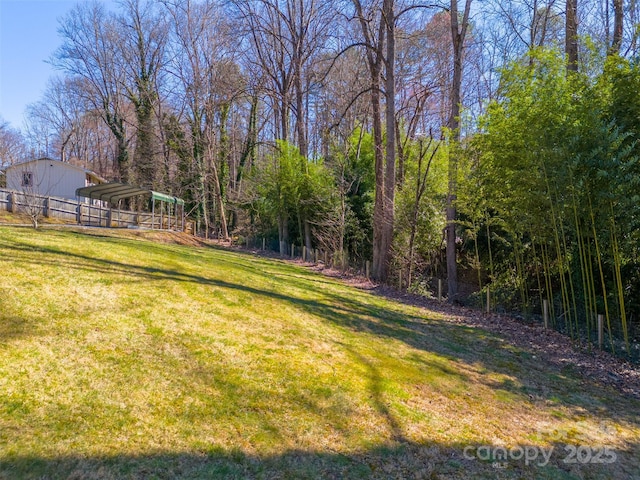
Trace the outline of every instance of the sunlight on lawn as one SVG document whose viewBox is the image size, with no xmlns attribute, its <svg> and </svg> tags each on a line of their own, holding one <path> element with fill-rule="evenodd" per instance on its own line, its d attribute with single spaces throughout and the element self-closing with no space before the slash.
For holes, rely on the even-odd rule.
<svg viewBox="0 0 640 480">
<path fill-rule="evenodd" d="M 539 448 L 568 443 L 612 447 L 619 455 L 615 465 L 563 465 L 561 455 L 542 469 L 514 462 L 503 472 L 515 477 L 571 478 L 588 470 L 597 479 L 638 469 L 639 402 L 567 375 L 561 379 L 551 367 L 514 348 L 500 348 L 501 340 L 491 334 L 450 323 L 438 314 L 388 301 L 284 263 L 221 250 L 158 244 L 142 240 L 67 232 L 0 228 L 0 307 L 0 478 L 27 477 L 52 471 L 62 477 L 103 468 L 103 478 L 136 477 L 178 464 L 187 478 L 205 478 L 213 472 L 260 477 L 270 471 L 293 471 L 297 477 L 313 476 L 316 468 L 326 473 L 384 477 L 385 467 L 452 477 L 472 470 L 493 479 L 491 462 L 462 457 L 464 447 L 533 445 Z"/>
</svg>

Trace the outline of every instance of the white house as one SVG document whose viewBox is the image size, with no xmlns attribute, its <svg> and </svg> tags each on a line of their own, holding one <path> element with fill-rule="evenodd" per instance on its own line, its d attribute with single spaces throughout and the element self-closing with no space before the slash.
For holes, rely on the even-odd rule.
<svg viewBox="0 0 640 480">
<path fill-rule="evenodd" d="M 104 179 L 92 172 L 65 162 L 48 158 L 39 159 L 12 165 L 5 168 L 6 180 L 6 188 L 12 190 L 31 194 L 77 200 L 76 189 L 99 184 L 106 183 Z"/>
</svg>

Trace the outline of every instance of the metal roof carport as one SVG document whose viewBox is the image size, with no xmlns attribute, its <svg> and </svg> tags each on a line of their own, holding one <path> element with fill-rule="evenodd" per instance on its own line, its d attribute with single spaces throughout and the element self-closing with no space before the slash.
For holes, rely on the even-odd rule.
<svg viewBox="0 0 640 480">
<path fill-rule="evenodd" d="M 185 204 L 184 200 L 170 195 L 121 183 L 113 182 L 108 183 L 79 188 L 76 191 L 76 196 L 90 199 L 89 210 L 91 212 L 92 204 L 91 200 L 96 200 L 109 204 L 107 216 L 108 220 L 107 224 L 108 226 L 113 214 L 113 205 L 119 204 L 121 200 L 137 196 L 150 195 L 152 201 L 151 222 L 151 229 L 155 228 L 156 213 L 155 209 L 156 201 L 161 202 L 159 228 L 163 230 L 163 213 L 162 204 L 166 205 L 167 209 L 168 229 L 171 229 L 171 211 L 174 210 L 175 222 L 175 228 L 183 232 L 185 224 L 185 212 L 184 208 Z M 94 208 L 103 209 L 102 205 Z M 81 223 L 81 215 L 79 214 L 79 223 Z M 79 200 L 79 213 L 81 204 Z M 119 207 L 116 213 L 120 213 Z M 90 212 L 88 217 L 91 218 Z"/>
</svg>

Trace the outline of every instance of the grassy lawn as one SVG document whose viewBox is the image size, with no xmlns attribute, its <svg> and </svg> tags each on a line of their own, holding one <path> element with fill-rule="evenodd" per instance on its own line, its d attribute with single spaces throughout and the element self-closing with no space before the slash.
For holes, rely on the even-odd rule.
<svg viewBox="0 0 640 480">
<path fill-rule="evenodd" d="M 640 402 L 585 380 L 577 372 L 555 368 L 492 333 L 461 326 L 436 313 L 386 300 L 286 263 L 213 248 L 160 243 L 128 233 L 0 227 L 0 478 L 142 479 L 171 478 L 434 478 L 628 479 L 640 477 Z"/>
</svg>

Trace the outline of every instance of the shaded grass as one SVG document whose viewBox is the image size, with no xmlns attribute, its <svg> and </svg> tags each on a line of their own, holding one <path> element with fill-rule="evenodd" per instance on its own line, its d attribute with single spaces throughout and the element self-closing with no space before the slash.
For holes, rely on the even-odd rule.
<svg viewBox="0 0 640 480">
<path fill-rule="evenodd" d="M 578 372 L 560 371 L 491 333 L 451 323 L 443 315 L 376 297 L 288 264 L 217 249 L 155 243 L 99 230 L 83 232 L 0 228 L 0 459 L 0 478 L 210 478 L 214 476 L 234 478 L 407 478 L 410 472 L 420 478 L 496 478 L 495 462 L 464 458 L 464 448 L 488 445 L 555 447 L 557 454 L 545 468 L 513 460 L 499 469 L 502 478 L 629 478 L 640 469 L 638 402 L 583 380 Z M 594 447 L 605 445 L 617 451 L 615 464 L 565 464 L 562 446 L 569 443 Z"/>
</svg>

